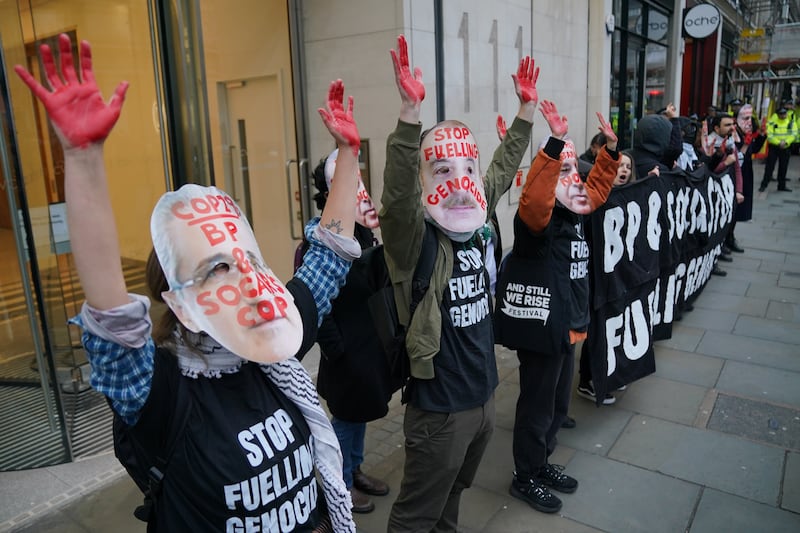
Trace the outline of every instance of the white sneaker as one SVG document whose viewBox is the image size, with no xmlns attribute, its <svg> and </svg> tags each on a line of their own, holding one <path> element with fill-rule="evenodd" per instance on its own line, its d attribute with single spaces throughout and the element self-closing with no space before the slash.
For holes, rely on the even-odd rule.
<svg viewBox="0 0 800 533">
<path fill-rule="evenodd" d="M 596 395 L 591 380 L 588 384 L 584 385 L 579 384 L 577 391 L 578 395 L 594 402 L 596 402 Z M 603 405 L 611 405 L 615 403 L 616 399 L 613 395 L 606 393 L 605 397 L 602 402 Z"/>
</svg>

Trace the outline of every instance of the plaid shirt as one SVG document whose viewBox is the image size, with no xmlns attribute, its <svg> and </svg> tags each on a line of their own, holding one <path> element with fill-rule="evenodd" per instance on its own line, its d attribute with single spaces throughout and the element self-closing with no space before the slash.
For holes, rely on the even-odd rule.
<svg viewBox="0 0 800 533">
<path fill-rule="evenodd" d="M 150 335 L 149 299 L 133 295 L 132 302 L 121 308 L 126 322 L 119 332 L 141 329 L 144 333 L 140 342 L 124 344 L 104 337 L 114 337 L 114 330 L 103 337 L 87 328 L 83 314 L 88 312 L 102 320 L 103 312 L 85 307 L 81 314 L 68 321 L 83 328 L 82 341 L 92 368 L 90 382 L 93 388 L 108 397 L 115 412 L 119 414 L 127 424 L 134 425 L 149 395 L 154 366 L 155 345 Z M 338 295 L 339 289 L 344 283 L 351 263 L 341 258 L 314 238 L 313 233 L 320 220 L 316 217 L 306 225 L 305 234 L 310 246 L 303 259 L 303 263 L 294 275 L 311 290 L 318 312 L 318 326 L 331 309 L 331 301 Z"/>
</svg>

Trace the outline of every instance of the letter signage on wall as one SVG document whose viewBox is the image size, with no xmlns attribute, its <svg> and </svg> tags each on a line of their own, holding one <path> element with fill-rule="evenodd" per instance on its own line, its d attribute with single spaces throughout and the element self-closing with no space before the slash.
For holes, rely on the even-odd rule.
<svg viewBox="0 0 800 533">
<path fill-rule="evenodd" d="M 708 4 L 698 4 L 686 11 L 683 20 L 683 28 L 686 35 L 696 39 L 702 39 L 707 37 L 716 31 L 721 22 L 721 16 L 719 11 L 715 6 Z"/>
</svg>

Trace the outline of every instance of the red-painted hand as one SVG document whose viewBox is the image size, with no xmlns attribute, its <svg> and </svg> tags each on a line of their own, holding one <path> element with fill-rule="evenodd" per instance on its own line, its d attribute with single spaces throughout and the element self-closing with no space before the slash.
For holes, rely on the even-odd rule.
<svg viewBox="0 0 800 533">
<path fill-rule="evenodd" d="M 64 79 L 63 84 L 56 69 L 51 50 L 48 45 L 42 45 L 40 51 L 45 73 L 52 91 L 48 91 L 21 66 L 17 65 L 14 70 L 42 103 L 58 135 L 64 149 L 75 147 L 85 148 L 92 144 L 100 144 L 106 139 L 119 117 L 129 83 L 125 81 L 120 83 L 107 104 L 103 100 L 92 71 L 91 47 L 87 41 L 80 42 L 80 57 L 82 81 L 78 79 L 74 66 L 70 38 L 63 33 L 59 37 L 60 62 L 61 72 Z"/>
<path fill-rule="evenodd" d="M 523 103 L 529 102 L 538 103 L 538 93 L 536 88 L 536 84 L 539 73 L 539 68 L 535 66 L 534 60 L 529 56 L 525 56 L 520 62 L 517 73 L 512 75 L 515 84 L 515 88 L 518 96 Z"/>
<path fill-rule="evenodd" d="M 568 134 L 568 121 L 566 116 L 560 116 L 555 104 L 552 102 L 547 100 L 543 100 L 540 109 L 541 112 L 548 124 L 550 128 L 552 136 L 557 138 L 562 139 Z"/>
<path fill-rule="evenodd" d="M 607 122 L 602 114 L 598 112 L 596 112 L 600 125 L 598 128 L 603 135 L 607 138 L 607 144 L 612 150 L 616 149 L 616 146 L 618 142 L 618 138 L 613 129 L 610 123 Z"/>
<path fill-rule="evenodd" d="M 360 136 L 353 115 L 354 101 L 351 95 L 348 99 L 348 107 L 344 108 L 344 84 L 340 78 L 330 84 L 327 102 L 327 109 L 321 108 L 317 109 L 325 125 L 337 142 L 337 144 L 345 144 L 349 146 L 357 157 L 360 146 Z"/>
<path fill-rule="evenodd" d="M 422 102 L 425 96 L 425 89 L 422 79 L 422 72 L 419 67 L 415 67 L 413 75 L 411 73 L 408 55 L 407 43 L 403 34 L 397 37 L 397 50 L 392 49 L 390 52 L 393 62 L 396 80 L 403 101 L 409 104 L 416 105 Z"/>
<path fill-rule="evenodd" d="M 766 116 L 762 118 L 762 119 L 760 131 L 761 134 L 765 134 L 767 131 L 767 118 Z"/>
<path fill-rule="evenodd" d="M 496 123 L 496 129 L 498 137 L 502 142 L 507 133 L 507 128 L 506 123 L 502 116 L 503 115 L 498 115 Z"/>
</svg>

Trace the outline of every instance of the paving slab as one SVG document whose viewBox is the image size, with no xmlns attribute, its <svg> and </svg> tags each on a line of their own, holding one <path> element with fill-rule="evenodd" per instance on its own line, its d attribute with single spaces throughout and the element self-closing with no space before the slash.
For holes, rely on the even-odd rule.
<svg viewBox="0 0 800 533">
<path fill-rule="evenodd" d="M 690 427 L 654 418 L 636 415 L 609 454 L 609 458 L 614 459 L 705 486 L 714 488 L 773 506 L 777 504 L 782 476 L 784 457 L 783 450 L 724 434 Z"/>
<path fill-rule="evenodd" d="M 133 516 L 134 507 L 142 502 L 142 495 L 138 488 L 128 476 L 120 476 L 97 491 L 85 495 L 76 504 L 45 514 L 40 518 L 14 530 L 19 533 L 84 533 L 94 531 L 112 531 L 116 533 L 145 533 L 146 525 Z"/>
<path fill-rule="evenodd" d="M 783 271 L 779 274 L 778 285 L 779 287 L 788 288 L 793 288 L 797 289 L 800 288 L 800 272 L 797 271 L 800 270 L 800 267 L 795 267 L 795 270 L 787 270 Z"/>
<path fill-rule="evenodd" d="M 753 257 L 749 257 L 747 253 L 742 254 L 732 254 L 733 261 L 724 265 L 726 270 L 731 269 L 743 270 L 750 272 L 758 271 L 762 261 L 761 259 Z"/>
<path fill-rule="evenodd" d="M 749 283 L 738 280 L 729 279 L 726 277 L 711 276 L 711 277 L 703 289 L 703 293 L 708 291 L 734 295 L 745 295 L 748 289 Z"/>
<path fill-rule="evenodd" d="M 671 349 L 657 344 L 655 349 L 656 369 L 655 376 L 660 378 L 709 388 L 714 387 L 725 361 L 719 358 Z"/>
<path fill-rule="evenodd" d="M 784 263 L 787 255 L 784 250 L 777 251 L 764 248 L 760 244 L 765 240 L 759 238 L 757 242 L 753 241 L 749 242 L 744 240 L 744 242 L 747 247 L 746 252 L 747 257 L 771 262 Z M 762 230 L 758 229 L 759 235 Z"/>
<path fill-rule="evenodd" d="M 738 335 L 764 339 L 787 343 L 795 345 L 800 345 L 800 324 L 796 324 L 788 322 L 777 322 L 772 320 L 761 318 L 745 316 L 744 315 L 739 317 L 733 332 Z"/>
<path fill-rule="evenodd" d="M 785 470 L 781 503 L 782 508 L 796 513 L 800 513 L 800 455 L 796 452 L 789 452 L 787 455 L 786 466 Z"/>
<path fill-rule="evenodd" d="M 698 497 L 700 488 L 696 485 L 600 456 L 578 452 L 571 462 L 569 472 L 579 480 L 579 489 L 573 494 L 564 496 L 561 514 L 578 522 L 589 524 L 605 531 L 646 532 L 651 533 L 685 531 Z M 525 530 L 530 531 L 547 531 L 543 530 Z"/>
<path fill-rule="evenodd" d="M 709 312 L 699 307 L 695 306 L 695 310 L 683 314 L 683 318 L 679 325 L 708 330 L 728 332 L 732 332 L 739 316 L 739 313 L 731 310 L 716 310 Z M 702 295 L 698 301 L 703 299 Z"/>
<path fill-rule="evenodd" d="M 569 409 L 570 415 L 576 420 L 577 426 L 572 429 L 561 429 L 557 435 L 559 444 L 578 450 L 599 455 L 606 455 L 623 431 L 632 415 L 630 411 L 619 409 L 616 405 L 597 407 L 592 401 L 573 395 Z"/>
<path fill-rule="evenodd" d="M 754 297 L 765 298 L 782 302 L 800 303 L 800 290 L 791 288 L 783 288 L 776 285 L 760 284 L 752 283 L 746 288 L 745 295 Z"/>
<path fill-rule="evenodd" d="M 800 359 L 796 345 L 753 338 L 719 332 L 707 332 L 695 351 L 698 353 L 747 362 L 751 362 L 772 367 L 795 371 L 800 371 Z"/>
<path fill-rule="evenodd" d="M 723 368 L 717 386 L 720 391 L 726 391 L 738 395 L 783 404 L 790 407 L 800 408 L 800 387 L 798 387 L 798 374 L 795 372 L 752 364 L 728 361 Z"/>
<path fill-rule="evenodd" d="M 777 405 L 762 401 L 722 394 L 718 394 L 710 418 L 706 427 L 715 430 L 776 446 L 780 448 L 800 451 L 800 410 Z"/>
<path fill-rule="evenodd" d="M 800 515 L 778 509 L 769 505 L 762 504 L 716 490 L 705 488 L 689 531 L 693 533 L 748 532 L 793 533 L 800 531 Z"/>
<path fill-rule="evenodd" d="M 725 264 L 721 267 L 728 272 L 725 278 L 727 280 L 769 285 L 777 284 L 779 278 L 779 274 L 757 271 L 752 271 L 735 268 L 728 268 L 728 264 Z"/>
<path fill-rule="evenodd" d="M 616 406 L 629 411 L 648 415 L 688 425 L 692 424 L 695 419 L 706 394 L 706 388 L 674 381 L 651 375 L 630 384 L 624 394 L 617 402 Z"/>
<path fill-rule="evenodd" d="M 532 509 L 525 503 L 509 496 L 506 500 L 506 505 L 489 519 L 481 533 L 518 533 L 541 532 L 576 533 L 589 533 L 602 531 L 568 518 L 563 513 L 545 514 Z M 459 531 L 471 531 L 466 523 L 464 529 L 459 523 Z M 571 497 L 575 495 L 569 495 L 564 498 Z"/>
<path fill-rule="evenodd" d="M 800 304 L 794 303 L 789 303 L 770 301 L 766 314 L 766 318 L 773 320 L 794 322 L 796 323 L 800 322 Z"/>
<path fill-rule="evenodd" d="M 704 291 L 701 296 L 695 301 L 694 305 L 696 309 L 728 311 L 738 314 L 743 314 L 761 317 L 765 316 L 769 300 L 764 298 L 749 297 L 738 295 L 733 295 L 710 291 Z"/>
<path fill-rule="evenodd" d="M 706 330 L 683 325 L 679 322 L 673 324 L 672 331 L 672 337 L 658 342 L 659 345 L 683 351 L 694 351 L 702 339 Z"/>
</svg>

